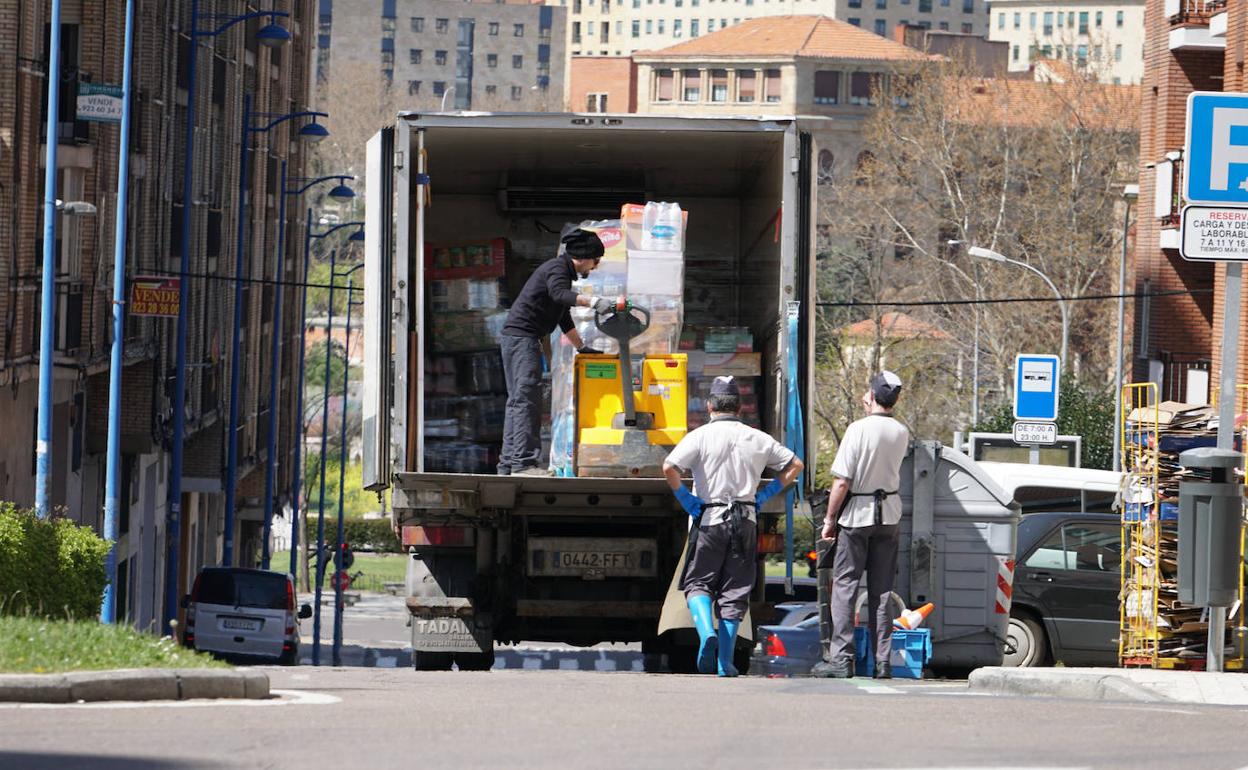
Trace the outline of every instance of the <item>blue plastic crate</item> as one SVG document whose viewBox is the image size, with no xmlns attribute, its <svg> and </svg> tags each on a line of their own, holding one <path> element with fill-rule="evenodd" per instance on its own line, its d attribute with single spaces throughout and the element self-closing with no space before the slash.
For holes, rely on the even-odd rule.
<svg viewBox="0 0 1248 770">
<path fill-rule="evenodd" d="M 867 626 L 856 626 L 854 634 L 855 658 L 855 673 L 859 676 L 873 676 L 874 670 L 874 643 Z"/>
<path fill-rule="evenodd" d="M 924 628 L 913 630 L 895 630 L 892 637 L 890 662 L 893 676 L 899 678 L 921 679 L 924 666 L 932 657 L 931 630 Z"/>
</svg>

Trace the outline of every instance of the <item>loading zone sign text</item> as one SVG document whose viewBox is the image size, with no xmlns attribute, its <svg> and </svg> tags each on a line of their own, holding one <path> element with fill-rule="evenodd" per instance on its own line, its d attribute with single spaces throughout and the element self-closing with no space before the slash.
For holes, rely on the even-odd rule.
<svg viewBox="0 0 1248 770">
<path fill-rule="evenodd" d="M 1232 208 L 1189 205 L 1182 210 L 1180 254 L 1186 259 L 1193 261 L 1248 261 L 1248 208 Z"/>
</svg>

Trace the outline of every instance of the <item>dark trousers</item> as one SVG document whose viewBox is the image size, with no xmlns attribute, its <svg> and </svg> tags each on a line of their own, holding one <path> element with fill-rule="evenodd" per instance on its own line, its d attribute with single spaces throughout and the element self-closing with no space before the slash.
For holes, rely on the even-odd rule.
<svg viewBox="0 0 1248 770">
<path fill-rule="evenodd" d="M 730 545 L 730 525 L 726 523 L 698 527 L 693 553 L 686 566 L 683 588 L 687 599 L 697 595 L 708 595 L 715 601 L 720 619 L 743 620 L 748 606 L 748 600 L 755 583 L 757 546 L 756 523 L 744 519 L 741 523 L 741 536 L 744 547 L 740 556 L 732 556 Z"/>
<path fill-rule="evenodd" d="M 541 450 L 541 355 L 539 339 L 504 335 L 499 338 L 508 397 L 506 405 L 499 470 L 505 473 L 538 466 Z"/>
<path fill-rule="evenodd" d="M 833 629 L 830 653 L 833 663 L 843 664 L 852 663 L 854 656 L 855 607 L 859 585 L 864 569 L 867 574 L 868 624 L 871 638 L 875 640 L 875 661 L 888 661 L 891 653 L 892 611 L 889 600 L 894 586 L 900 528 L 899 524 L 839 529 L 834 565 L 831 605 Z"/>
</svg>

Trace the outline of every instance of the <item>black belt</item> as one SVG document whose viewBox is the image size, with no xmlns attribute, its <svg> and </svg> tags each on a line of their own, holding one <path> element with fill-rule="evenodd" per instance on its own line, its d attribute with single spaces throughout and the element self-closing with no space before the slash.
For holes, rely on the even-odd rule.
<svg viewBox="0 0 1248 770">
<path fill-rule="evenodd" d="M 742 558 L 746 551 L 743 528 L 744 510 L 745 506 L 755 507 L 755 503 L 750 501 L 736 501 L 729 503 L 708 503 L 704 505 L 703 510 L 711 508 L 725 507 L 728 509 L 725 520 L 729 528 L 729 545 L 730 553 L 733 557 Z"/>
<path fill-rule="evenodd" d="M 874 525 L 879 526 L 883 524 L 883 502 L 889 496 L 898 494 L 898 490 L 886 491 L 882 489 L 878 489 L 873 492 L 857 493 L 851 492 L 848 497 L 870 497 L 874 499 L 873 508 L 873 521 Z"/>
</svg>

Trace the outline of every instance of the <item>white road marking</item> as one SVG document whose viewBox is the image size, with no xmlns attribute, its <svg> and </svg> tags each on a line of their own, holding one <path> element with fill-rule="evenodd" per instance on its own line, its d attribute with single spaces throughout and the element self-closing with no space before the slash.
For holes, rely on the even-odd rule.
<svg viewBox="0 0 1248 770">
<path fill-rule="evenodd" d="M 155 708 L 193 708 L 231 706 L 248 707 L 285 706 L 294 705 L 330 705 L 341 702 L 340 698 L 328 694 L 309 691 L 272 689 L 270 693 L 279 697 L 267 699 L 204 699 L 169 701 L 108 701 L 84 703 L 51 704 L 43 703 L 0 703 L 0 710 L 5 709 L 23 710 L 28 709 L 128 709 Z"/>
</svg>

